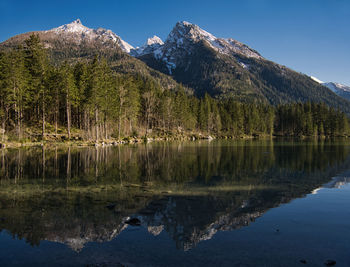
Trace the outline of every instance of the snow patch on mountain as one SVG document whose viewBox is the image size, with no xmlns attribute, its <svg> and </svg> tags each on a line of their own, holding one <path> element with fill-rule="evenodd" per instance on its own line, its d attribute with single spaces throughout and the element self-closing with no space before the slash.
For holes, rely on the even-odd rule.
<svg viewBox="0 0 350 267">
<path fill-rule="evenodd" d="M 165 43 L 157 36 L 155 34 L 152 38 L 148 38 L 147 42 L 146 43 L 148 46 L 157 44 L 162 45 Z"/>
<path fill-rule="evenodd" d="M 327 83 L 323 83 L 323 85 L 336 92 L 337 91 L 349 92 L 350 94 L 350 86 L 347 86 L 339 83 L 333 82 L 329 82 Z"/>
<path fill-rule="evenodd" d="M 315 77 L 311 76 L 310 77 L 310 78 L 322 85 L 326 87 L 336 94 L 340 96 L 349 100 L 350 100 L 350 86 L 347 86 L 339 83 L 333 82 L 324 82 Z"/>
<path fill-rule="evenodd" d="M 324 82 L 313 76 L 310 76 L 310 78 L 320 84 L 323 84 Z"/>
<path fill-rule="evenodd" d="M 85 26 L 81 23 L 80 18 L 70 23 L 58 27 L 45 32 L 50 34 L 50 32 L 61 35 L 63 37 L 67 38 L 71 38 L 78 43 L 80 43 L 83 41 L 90 41 L 99 40 L 105 42 L 111 41 L 116 44 L 125 52 L 129 53 L 133 46 L 132 46 L 120 38 L 120 37 L 110 30 L 105 29 L 101 28 L 96 29 L 92 29 Z"/>
<path fill-rule="evenodd" d="M 68 33 L 66 32 L 73 33 L 84 33 L 91 34 L 93 31 L 94 30 L 87 27 L 85 27 L 81 22 L 79 18 L 71 23 L 60 26 L 49 31 L 53 31 L 57 33 Z M 47 32 L 49 32 L 48 30 Z"/>
<path fill-rule="evenodd" d="M 335 93 L 337 93 L 337 90 L 338 92 L 336 85 L 334 83 L 328 82 L 330 83 L 323 83 L 321 84 L 325 86 Z"/>
<path fill-rule="evenodd" d="M 136 49 L 131 49 L 130 54 L 133 56 L 141 56 L 147 54 L 157 54 L 156 50 L 158 50 L 164 43 L 158 36 L 154 35 L 152 38 L 148 38 L 146 42 L 143 46 L 135 48 Z M 159 55 L 159 52 L 158 53 Z"/>
<path fill-rule="evenodd" d="M 350 86 L 348 86 L 338 83 L 332 82 L 328 82 L 326 83 L 322 83 L 322 84 L 338 95 L 348 99 L 350 100 Z"/>
<path fill-rule="evenodd" d="M 250 58 L 262 59 L 262 56 L 256 51 L 250 48 L 246 45 L 231 38 L 227 39 L 219 38 L 195 25 L 186 21 L 180 21 L 176 25 L 170 33 L 164 43 L 156 36 L 148 40 L 145 45 L 139 48 L 132 50 L 130 54 L 137 57 L 149 54 L 153 55 L 155 58 L 164 62 L 170 74 L 184 57 L 193 53 L 193 45 L 203 41 L 213 49 L 219 53 L 231 56 L 238 54 Z M 249 67 L 243 63 L 241 64 L 243 68 Z"/>
</svg>

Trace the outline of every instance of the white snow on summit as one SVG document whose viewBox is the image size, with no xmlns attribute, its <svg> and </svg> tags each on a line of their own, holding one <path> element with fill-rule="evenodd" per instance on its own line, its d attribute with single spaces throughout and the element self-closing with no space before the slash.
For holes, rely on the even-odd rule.
<svg viewBox="0 0 350 267">
<path fill-rule="evenodd" d="M 147 42 L 145 43 L 148 45 L 152 45 L 156 44 L 163 45 L 164 43 L 158 36 L 154 35 L 152 38 L 148 38 Z"/>
<path fill-rule="evenodd" d="M 79 18 L 71 23 L 60 26 L 49 31 L 53 31 L 57 33 L 62 33 L 66 32 L 75 33 L 85 33 L 89 34 L 89 33 L 93 32 L 93 29 L 88 28 L 83 25 L 82 24 Z"/>
<path fill-rule="evenodd" d="M 310 77 L 311 79 L 322 85 L 326 87 L 336 94 L 340 96 L 349 100 L 350 100 L 350 86 L 347 86 L 339 83 L 333 82 L 324 82 L 315 77 L 311 76 Z"/>
<path fill-rule="evenodd" d="M 321 84 L 327 87 L 334 92 L 338 94 L 345 93 L 350 93 L 350 86 L 347 86 L 339 83 L 333 82 L 326 82 L 328 83 L 323 83 Z"/>
<path fill-rule="evenodd" d="M 95 29 L 91 29 L 85 26 L 81 22 L 79 18 L 71 23 L 63 25 L 59 27 L 50 30 L 45 32 L 53 32 L 60 35 L 64 36 L 69 37 L 73 35 L 75 41 L 79 43 L 84 40 L 87 41 L 100 40 L 104 42 L 109 41 L 116 43 L 123 51 L 129 53 L 133 46 L 132 46 L 123 40 L 117 35 L 110 30 L 102 29 L 104 28 Z"/>
<path fill-rule="evenodd" d="M 334 86 L 335 84 L 337 88 L 347 92 L 350 92 L 350 87 L 349 86 L 334 82 L 333 81 Z"/>
<path fill-rule="evenodd" d="M 158 36 L 154 35 L 152 38 L 148 38 L 146 43 L 143 46 L 135 48 L 136 49 L 131 49 L 130 54 L 133 56 L 141 56 L 147 54 L 154 54 L 156 50 L 160 48 L 164 43 Z"/>
<path fill-rule="evenodd" d="M 324 82 L 313 76 L 310 76 L 310 78 L 320 84 L 323 84 Z"/>
<path fill-rule="evenodd" d="M 202 29 L 198 26 L 185 21 L 180 21 L 176 25 L 170 33 L 164 43 L 156 36 L 147 40 L 147 43 L 142 47 L 132 50 L 130 54 L 134 56 L 141 56 L 152 53 L 155 58 L 164 61 L 170 73 L 171 74 L 183 57 L 192 53 L 193 44 L 203 41 L 207 43 L 210 47 L 219 53 L 231 56 L 237 54 L 243 55 L 245 57 L 262 59 L 262 56 L 256 51 L 250 48 L 246 45 L 231 38 L 228 39 L 218 38 L 212 34 Z M 242 67 L 247 68 L 247 65 Z"/>
</svg>

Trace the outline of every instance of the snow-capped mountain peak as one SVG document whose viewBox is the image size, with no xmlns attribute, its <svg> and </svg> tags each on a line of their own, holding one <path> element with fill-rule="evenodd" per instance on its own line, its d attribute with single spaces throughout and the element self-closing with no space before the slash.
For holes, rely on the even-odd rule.
<svg viewBox="0 0 350 267">
<path fill-rule="evenodd" d="M 167 41 L 171 41 L 175 38 L 189 38 L 195 41 L 203 40 L 203 39 L 208 41 L 211 42 L 215 41 L 217 38 L 213 35 L 206 31 L 202 29 L 198 26 L 194 24 L 192 24 L 186 21 L 180 21 L 182 22 L 178 22 L 169 35 L 167 39 Z"/>
<path fill-rule="evenodd" d="M 261 55 L 256 51 L 250 48 L 246 45 L 231 38 L 228 39 L 218 38 L 212 34 L 202 29 L 197 25 L 184 21 L 179 21 L 169 34 L 164 44 L 157 36 L 150 38 L 144 46 L 132 50 L 130 54 L 137 57 L 148 55 L 153 55 L 153 57 L 164 62 L 168 69 L 170 74 L 183 59 L 187 55 L 193 54 L 194 44 L 201 42 L 205 42 L 210 47 L 217 52 L 229 56 L 242 55 L 249 58 L 255 58 L 262 59 Z"/>
<path fill-rule="evenodd" d="M 87 27 L 83 25 L 80 19 L 76 19 L 76 20 L 68 24 L 63 25 L 45 32 L 50 33 L 60 34 L 61 38 L 70 39 L 75 42 L 79 44 L 83 41 L 89 41 L 87 42 L 96 41 L 100 41 L 104 43 L 111 42 L 116 44 L 125 52 L 129 53 L 133 47 L 129 44 L 120 38 L 120 37 L 110 30 L 104 29 L 103 28 L 93 29 Z"/>
<path fill-rule="evenodd" d="M 311 76 L 309 77 L 321 85 L 322 85 L 326 87 L 336 94 L 348 100 L 350 100 L 350 86 L 349 86 L 334 82 L 324 82 L 315 77 Z"/>
<path fill-rule="evenodd" d="M 163 45 L 164 43 L 158 36 L 154 35 L 152 38 L 148 38 L 146 44 L 147 45 L 149 46 L 152 45 L 156 44 Z"/>
<path fill-rule="evenodd" d="M 131 49 L 130 53 L 132 56 L 136 56 L 136 57 L 148 54 L 154 54 L 156 50 L 159 50 L 164 44 L 164 43 L 158 36 L 154 35 L 153 37 L 147 39 L 146 43 L 143 46 L 135 48 L 136 49 Z"/>
<path fill-rule="evenodd" d="M 80 19 L 76 19 L 76 20 L 68 24 L 63 25 L 53 29 L 50 31 L 54 31 L 58 33 L 68 32 L 73 33 L 87 33 L 93 30 L 86 27 L 82 24 Z"/>
<path fill-rule="evenodd" d="M 249 57 L 257 58 L 262 59 L 261 55 L 256 51 L 250 48 L 246 45 L 231 38 L 226 39 L 222 38 L 218 38 L 212 34 L 202 29 L 198 26 L 185 21 L 180 21 L 182 22 L 178 22 L 172 31 L 169 35 L 166 42 L 181 45 L 184 43 L 184 39 L 190 40 L 193 42 L 205 41 L 210 46 L 219 53 L 229 55 L 236 54 L 240 54 Z"/>
<path fill-rule="evenodd" d="M 333 82 L 326 82 L 328 83 L 323 83 L 321 84 L 327 87 L 334 92 L 338 94 L 345 93 L 350 93 L 350 86 L 347 86 L 339 83 Z"/>
<path fill-rule="evenodd" d="M 349 86 L 334 82 L 334 83 L 337 87 L 338 88 L 344 91 L 350 92 L 350 87 Z"/>
</svg>

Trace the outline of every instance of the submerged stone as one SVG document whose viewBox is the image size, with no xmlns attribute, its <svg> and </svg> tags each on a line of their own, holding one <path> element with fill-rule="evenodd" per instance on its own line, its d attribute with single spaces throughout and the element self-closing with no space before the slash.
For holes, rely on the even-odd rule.
<svg viewBox="0 0 350 267">
<path fill-rule="evenodd" d="M 325 265 L 328 266 L 335 266 L 336 265 L 336 261 L 332 260 L 327 260 L 326 262 L 325 260 Z"/>
</svg>

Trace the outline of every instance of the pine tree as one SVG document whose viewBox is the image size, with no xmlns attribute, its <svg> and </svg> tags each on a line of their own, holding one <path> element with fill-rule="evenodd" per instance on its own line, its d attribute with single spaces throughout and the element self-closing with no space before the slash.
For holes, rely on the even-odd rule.
<svg viewBox="0 0 350 267">
<path fill-rule="evenodd" d="M 71 134 L 72 114 L 72 107 L 78 107 L 80 98 L 78 89 L 76 86 L 75 82 L 73 69 L 66 63 L 60 68 L 60 77 L 59 86 L 64 95 L 65 100 L 67 128 L 68 139 L 71 139 Z"/>
<path fill-rule="evenodd" d="M 48 67 L 48 58 L 46 52 L 43 48 L 40 42 L 38 35 L 32 34 L 25 42 L 25 65 L 29 73 L 28 85 L 28 89 L 30 93 L 30 98 L 36 113 L 38 119 L 41 112 L 42 126 L 42 139 L 45 139 L 45 131 L 46 109 L 48 96 L 46 80 Z"/>
</svg>

